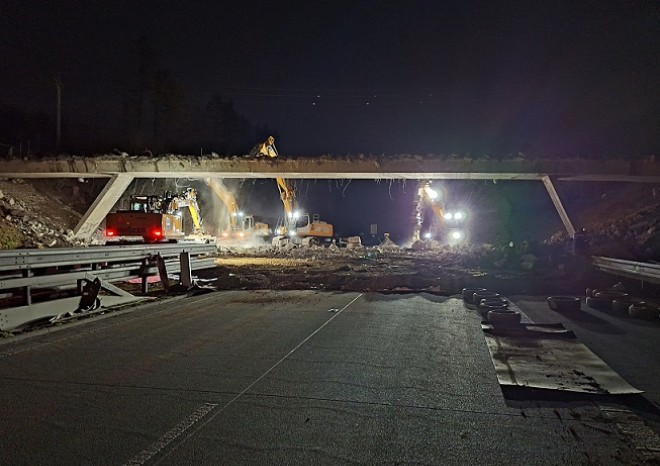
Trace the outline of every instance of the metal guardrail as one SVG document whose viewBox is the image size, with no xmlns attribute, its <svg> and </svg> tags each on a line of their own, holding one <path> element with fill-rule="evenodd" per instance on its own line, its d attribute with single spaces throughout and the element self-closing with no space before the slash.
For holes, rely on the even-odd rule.
<svg viewBox="0 0 660 466">
<path fill-rule="evenodd" d="M 0 290 L 22 290 L 27 305 L 31 305 L 31 290 L 38 288 L 80 288 L 80 281 L 86 279 L 91 275 L 107 282 L 142 278 L 142 292 L 147 293 L 148 277 L 158 274 L 158 269 L 153 259 L 158 255 L 162 257 L 169 272 L 180 272 L 179 254 L 183 252 L 189 253 L 191 270 L 215 267 L 215 259 L 209 256 L 216 252 L 216 244 L 180 243 L 165 244 L 103 246 L 83 248 L 63 248 L 43 250 L 23 249 L 0 252 Z"/>
<path fill-rule="evenodd" d="M 191 252 L 191 255 L 210 254 L 216 251 L 216 244 L 186 243 L 168 243 L 166 244 L 150 244 L 103 246 L 80 248 L 32 249 L 23 249 L 0 251 L 0 271 L 9 271 L 53 267 L 60 267 L 72 265 L 127 261 L 132 262 L 139 258 L 160 254 L 163 258 L 174 257 L 183 251 Z"/>
<path fill-rule="evenodd" d="M 660 264 L 648 263 L 598 256 L 592 256 L 592 265 L 596 268 L 604 272 L 611 273 L 620 276 L 653 283 L 660 284 Z"/>
</svg>

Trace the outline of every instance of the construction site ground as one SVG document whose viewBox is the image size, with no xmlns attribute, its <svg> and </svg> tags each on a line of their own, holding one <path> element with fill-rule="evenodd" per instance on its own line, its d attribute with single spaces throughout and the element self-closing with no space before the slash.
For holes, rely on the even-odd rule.
<svg viewBox="0 0 660 466">
<path fill-rule="evenodd" d="M 219 289 L 259 289 L 292 290 L 300 289 L 398 293 L 426 291 L 433 294 L 449 296 L 460 293 L 463 287 L 480 287 L 497 289 L 509 293 L 575 293 L 584 291 L 583 284 L 597 284 L 601 286 L 612 281 L 613 277 L 607 277 L 596 274 L 576 280 L 569 256 L 565 256 L 566 261 L 551 270 L 539 267 L 538 271 L 531 271 L 520 268 L 482 267 L 477 262 L 486 261 L 485 257 L 473 251 L 458 251 L 451 253 L 436 251 L 415 252 L 411 251 L 384 252 L 377 248 L 354 251 L 300 250 L 287 252 L 288 258 L 264 252 L 240 253 L 227 253 L 218 257 L 216 269 L 201 270 L 195 274 L 201 278 L 214 280 L 213 285 Z"/>
</svg>

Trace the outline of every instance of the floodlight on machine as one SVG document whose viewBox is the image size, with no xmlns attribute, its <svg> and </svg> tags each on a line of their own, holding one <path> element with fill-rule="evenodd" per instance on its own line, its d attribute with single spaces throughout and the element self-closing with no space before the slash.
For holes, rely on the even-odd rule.
<svg viewBox="0 0 660 466">
<path fill-rule="evenodd" d="M 465 219 L 466 215 L 464 212 L 458 211 L 456 212 L 445 212 L 443 215 L 444 219 L 450 221 L 454 221 L 459 222 Z"/>
<path fill-rule="evenodd" d="M 426 232 L 424 235 L 425 240 L 426 239 L 430 239 L 432 238 L 432 234 L 430 232 Z"/>
<path fill-rule="evenodd" d="M 451 233 L 452 240 L 460 240 L 462 237 L 462 232 L 457 230 L 456 230 Z"/>
<path fill-rule="evenodd" d="M 437 199 L 439 195 L 438 191 L 437 191 L 433 189 L 429 186 L 425 186 L 424 189 L 428 197 L 432 200 L 433 200 Z"/>
</svg>

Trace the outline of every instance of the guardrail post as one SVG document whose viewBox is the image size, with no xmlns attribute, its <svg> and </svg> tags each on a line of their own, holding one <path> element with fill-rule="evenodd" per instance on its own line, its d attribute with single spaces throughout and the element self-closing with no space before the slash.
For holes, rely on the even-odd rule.
<svg viewBox="0 0 660 466">
<path fill-rule="evenodd" d="M 161 254 L 158 254 L 154 257 L 157 264 L 160 280 L 164 290 L 167 294 L 169 291 L 169 280 L 165 261 Z"/>
<path fill-rule="evenodd" d="M 190 253 L 186 251 L 182 251 L 179 255 L 180 265 L 180 282 L 183 286 L 190 287 L 192 286 L 192 278 L 190 257 Z"/>
<path fill-rule="evenodd" d="M 27 306 L 32 305 L 31 292 L 31 287 L 32 286 L 28 285 L 23 288 L 24 301 Z M 26 270 L 23 270 L 22 274 L 24 278 L 28 278 L 33 276 L 33 272 L 29 269 L 24 269 Z"/>
<path fill-rule="evenodd" d="M 148 273 L 146 272 L 149 266 L 150 260 L 149 258 L 145 258 L 142 262 L 142 267 L 143 271 L 140 273 L 142 274 L 141 279 L 141 290 L 142 294 L 147 294 L 148 292 Z"/>
</svg>

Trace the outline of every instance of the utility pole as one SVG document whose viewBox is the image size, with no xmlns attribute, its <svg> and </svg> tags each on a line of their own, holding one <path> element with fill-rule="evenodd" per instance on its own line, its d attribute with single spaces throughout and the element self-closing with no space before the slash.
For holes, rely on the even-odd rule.
<svg viewBox="0 0 660 466">
<path fill-rule="evenodd" d="M 61 146 L 61 92 L 63 85 L 59 78 L 59 74 L 57 78 L 51 78 L 56 87 L 57 112 L 56 117 L 56 151 L 59 151 Z"/>
</svg>

